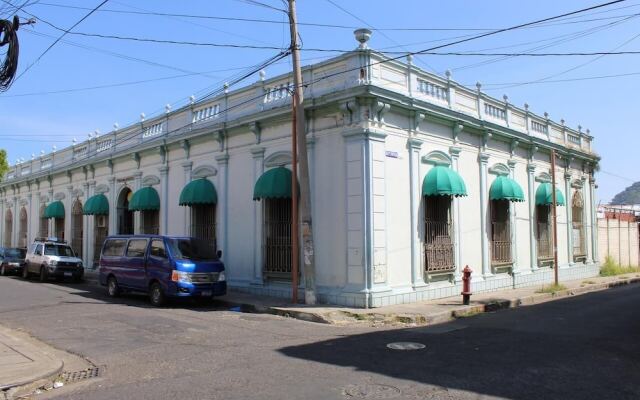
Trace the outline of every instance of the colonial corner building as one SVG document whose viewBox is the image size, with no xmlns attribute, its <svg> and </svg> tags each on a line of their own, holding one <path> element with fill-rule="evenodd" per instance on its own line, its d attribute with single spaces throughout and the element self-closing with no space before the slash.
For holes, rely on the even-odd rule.
<svg viewBox="0 0 640 400">
<path fill-rule="evenodd" d="M 446 77 L 432 75 L 414 66 L 410 57 L 397 61 L 367 47 L 368 35 L 359 34 L 360 48 L 303 70 L 318 297 L 321 302 L 353 306 L 373 307 L 455 295 L 461 292 L 461 270 L 468 264 L 473 270 L 473 291 L 479 292 L 551 282 L 553 274 L 551 173 L 556 173 L 559 279 L 578 279 L 598 274 L 597 239 L 593 170 L 598 161 L 589 131 L 575 130 L 518 106 L 484 95 L 479 84 L 473 91 Z M 268 79 L 261 72 L 259 80 L 246 88 L 225 91 L 218 96 L 191 104 L 136 123 L 12 166 L 0 185 L 0 244 L 25 248 L 35 237 L 51 235 L 67 239 L 88 266 L 96 265 L 104 238 L 111 234 L 151 233 L 200 236 L 222 252 L 232 290 L 289 297 L 291 281 L 291 74 Z M 556 171 L 550 171 L 551 149 L 559 155 Z"/>
</svg>

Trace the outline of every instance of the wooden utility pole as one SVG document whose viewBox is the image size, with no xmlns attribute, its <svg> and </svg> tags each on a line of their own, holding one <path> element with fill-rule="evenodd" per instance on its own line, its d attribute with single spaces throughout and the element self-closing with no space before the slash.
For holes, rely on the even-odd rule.
<svg viewBox="0 0 640 400">
<path fill-rule="evenodd" d="M 555 165 L 555 158 L 556 160 L 555 150 L 551 150 L 551 166 L 552 188 L 552 205 L 553 239 L 554 270 L 554 275 L 555 285 L 559 285 L 558 274 L 559 267 L 558 262 L 557 235 L 557 209 L 556 186 L 556 181 L 555 174 L 556 170 Z"/>
<path fill-rule="evenodd" d="M 299 258 L 299 247 L 298 238 L 299 234 L 298 193 L 297 164 L 297 143 L 296 114 L 297 110 L 294 103 L 292 106 L 292 189 L 291 208 L 292 212 L 291 227 L 291 239 L 292 249 L 291 253 L 292 277 L 292 303 L 297 305 L 298 299 Z"/>
<path fill-rule="evenodd" d="M 296 16 L 295 0 L 288 0 L 290 25 L 291 42 L 294 82 L 293 104 L 295 108 L 296 118 L 295 117 L 298 157 L 300 192 L 299 206 L 302 234 L 302 245 L 304 265 L 305 293 L 305 304 L 316 304 L 315 271 L 314 248 L 312 226 L 311 203 L 306 135 L 305 128 L 305 115 L 303 105 L 303 95 L 302 76 L 300 64 L 300 58 L 297 37 L 298 39 Z"/>
</svg>

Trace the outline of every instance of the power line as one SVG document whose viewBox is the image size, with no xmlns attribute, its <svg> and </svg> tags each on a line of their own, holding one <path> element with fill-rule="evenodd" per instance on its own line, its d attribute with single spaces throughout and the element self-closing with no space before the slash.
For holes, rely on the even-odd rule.
<svg viewBox="0 0 640 400">
<path fill-rule="evenodd" d="M 506 88 L 501 85 L 510 85 L 507 87 L 515 87 L 520 86 L 537 84 L 558 83 L 592 80 L 615 78 L 621 77 L 636 76 L 640 75 L 640 71 L 637 72 L 623 73 L 618 74 L 602 75 L 582 77 L 552 80 L 521 82 L 497 83 L 483 83 L 483 89 L 488 91 L 497 90 L 502 90 Z M 502 87 L 488 88 L 484 88 L 487 86 L 500 86 Z M 473 85 L 467 84 L 465 86 L 471 86 Z"/>
<path fill-rule="evenodd" d="M 168 13 L 148 11 L 137 11 L 106 9 L 99 9 L 100 12 L 110 13 L 140 15 L 155 16 L 188 18 L 193 19 L 214 20 L 257 23 L 272 24 L 283 24 L 288 25 L 288 21 L 250 18 L 236 17 L 228 17 L 208 15 L 200 15 L 176 13 Z M 397 27 L 390 27 L 386 28 L 370 28 L 376 32 L 385 31 L 487 31 L 492 31 L 500 28 L 490 27 L 462 27 L 440 28 Z M 299 26 L 345 29 L 357 29 L 361 26 L 304 22 L 298 22 Z M 559 25 L 581 23 L 607 19 L 614 19 L 624 16 L 613 16 L 611 17 L 566 22 L 554 24 L 541 24 L 540 27 L 554 26 Z M 85 7 L 61 4 L 39 2 L 38 5 L 70 9 L 89 10 L 89 8 Z M 640 5 L 629 5 L 631 6 L 621 7 L 603 12 L 609 12 L 620 9 L 640 6 Z M 577 17 L 571 17 L 565 19 L 575 18 Z"/>
<path fill-rule="evenodd" d="M 22 76 L 33 66 L 39 62 L 42 58 L 46 54 L 67 34 L 73 29 L 95 12 L 98 9 L 103 5 L 107 3 L 110 0 L 104 0 L 84 16 L 68 29 L 63 31 L 65 32 L 59 36 L 51 45 L 46 48 L 44 52 L 40 54 L 33 63 L 32 63 L 16 77 L 15 81 L 19 80 L 21 76 Z"/>
</svg>

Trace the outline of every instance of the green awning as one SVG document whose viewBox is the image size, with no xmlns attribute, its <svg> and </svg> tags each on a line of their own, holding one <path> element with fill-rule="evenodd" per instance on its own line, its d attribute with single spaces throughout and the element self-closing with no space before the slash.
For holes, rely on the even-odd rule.
<svg viewBox="0 0 640 400">
<path fill-rule="evenodd" d="M 441 195 L 452 196 L 466 196 L 467 194 L 466 186 L 460 175 L 449 167 L 440 165 L 432 168 L 427 174 L 424 179 L 422 189 L 422 194 L 425 196 Z"/>
<path fill-rule="evenodd" d="M 156 190 L 152 187 L 144 187 L 135 192 L 132 197 L 128 207 L 130 211 L 137 211 L 156 210 L 160 210 L 160 199 L 158 194 Z"/>
<path fill-rule="evenodd" d="M 525 200 L 524 194 L 522 189 L 518 183 L 512 179 L 506 176 L 500 176 L 495 179 L 490 188 L 490 200 L 506 200 L 516 202 L 524 202 Z"/>
<path fill-rule="evenodd" d="M 65 212 L 63 203 L 60 201 L 55 201 L 51 203 L 45 208 L 44 214 L 44 218 L 61 218 L 61 219 L 65 217 Z"/>
<path fill-rule="evenodd" d="M 536 205 L 552 205 L 553 201 L 552 196 L 552 187 L 551 183 L 542 183 L 538 188 L 536 192 Z M 565 200 L 563 195 L 561 191 L 556 188 L 556 201 L 557 205 L 561 206 L 565 206 Z"/>
<path fill-rule="evenodd" d="M 255 185 L 253 199 L 256 200 L 270 198 L 291 198 L 291 187 L 292 171 L 284 167 L 278 167 L 269 170 L 262 174 Z"/>
<path fill-rule="evenodd" d="M 192 181 L 183 188 L 179 198 L 179 206 L 205 205 L 217 204 L 217 193 L 213 184 L 207 178 L 200 178 Z"/>
<path fill-rule="evenodd" d="M 109 203 L 107 197 L 103 194 L 99 194 L 93 196 L 88 199 L 84 205 L 83 210 L 84 215 L 109 215 Z"/>
</svg>

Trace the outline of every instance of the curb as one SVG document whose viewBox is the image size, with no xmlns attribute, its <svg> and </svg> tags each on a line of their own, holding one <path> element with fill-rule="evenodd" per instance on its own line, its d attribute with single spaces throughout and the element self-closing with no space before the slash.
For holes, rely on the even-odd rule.
<svg viewBox="0 0 640 400">
<path fill-rule="evenodd" d="M 64 363 L 61 359 L 58 366 L 53 370 L 34 377 L 29 378 L 22 381 L 6 384 L 0 386 L 0 391 L 4 393 L 7 399 L 11 399 L 19 392 L 28 392 L 32 389 L 35 389 L 55 380 L 62 372 L 64 367 Z"/>
</svg>

